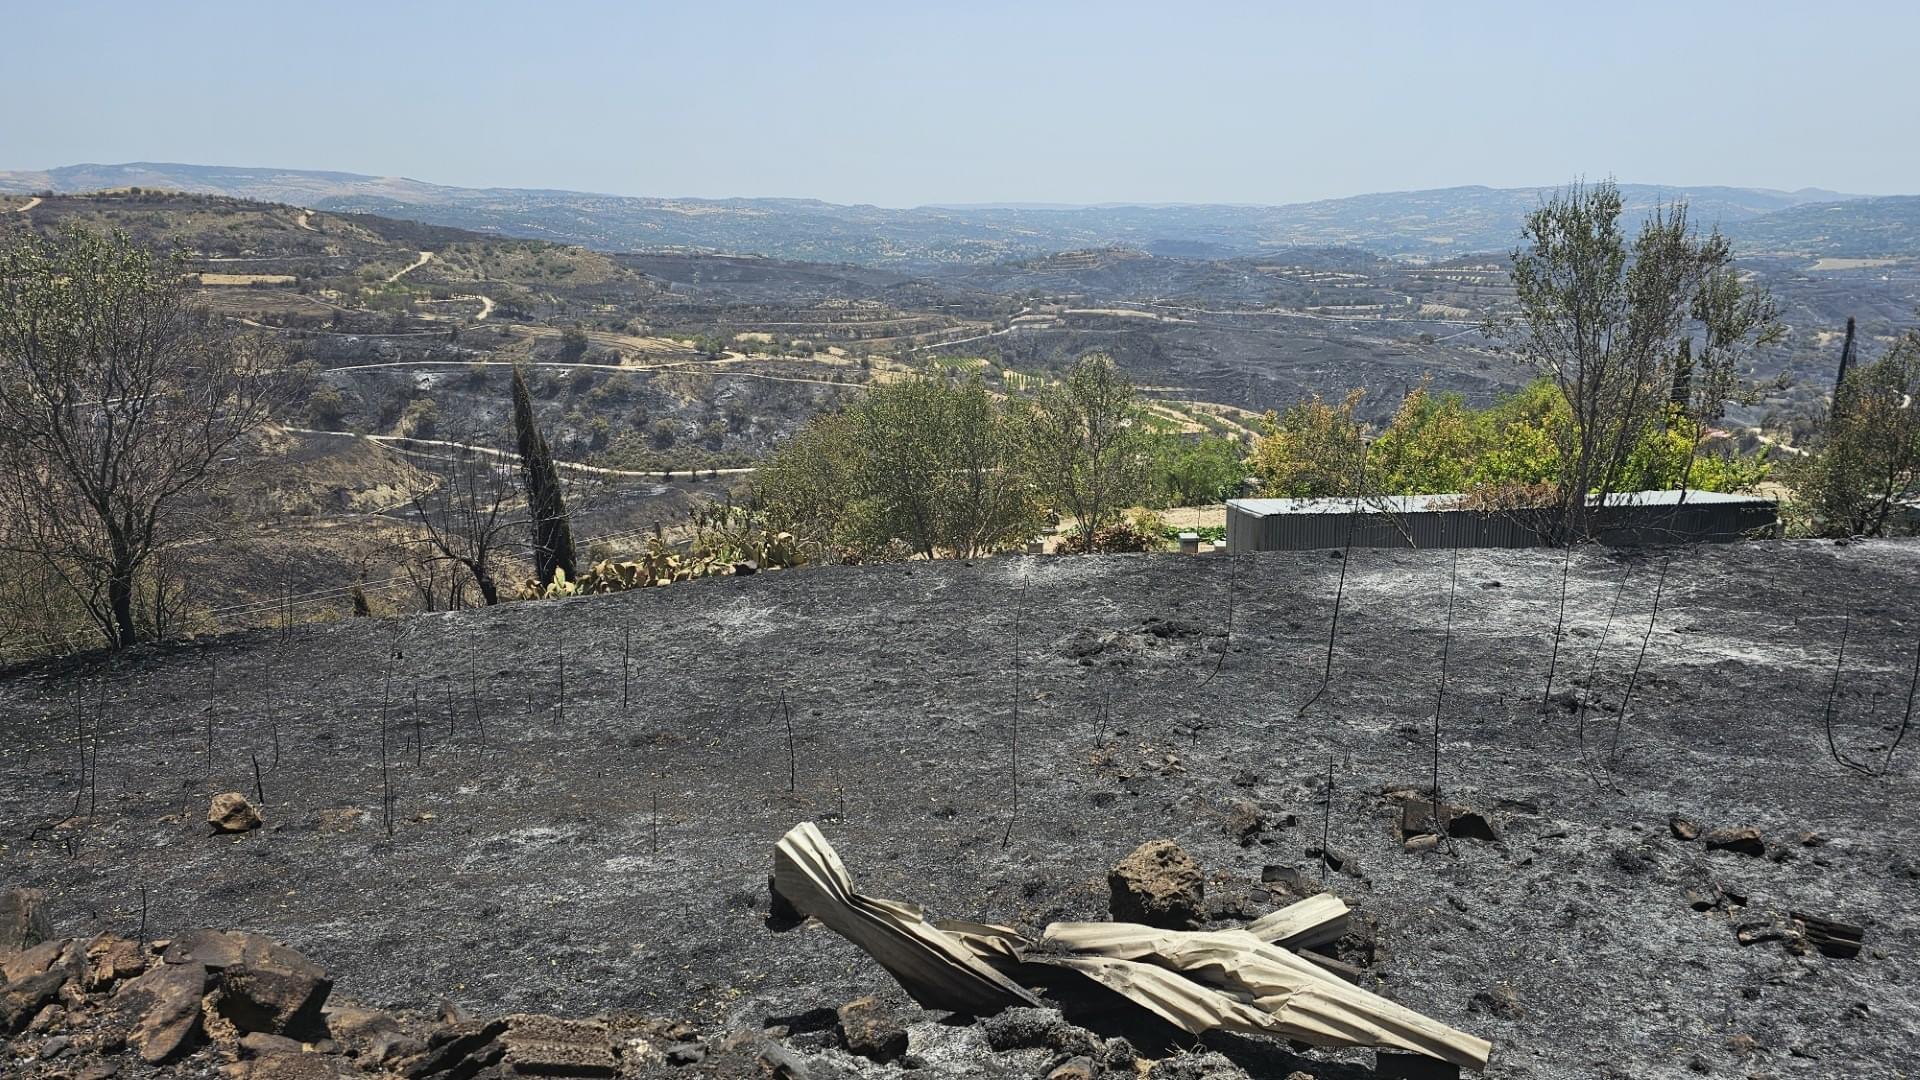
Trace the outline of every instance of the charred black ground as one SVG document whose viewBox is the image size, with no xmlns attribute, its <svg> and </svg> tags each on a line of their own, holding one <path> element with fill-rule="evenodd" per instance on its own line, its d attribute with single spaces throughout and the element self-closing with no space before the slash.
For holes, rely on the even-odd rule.
<svg viewBox="0 0 1920 1080">
<path fill-rule="evenodd" d="M 1106 916 L 1105 870 L 1144 839 L 1173 837 L 1211 873 L 1210 893 L 1264 912 L 1263 866 L 1293 866 L 1315 879 L 1322 828 L 1345 863 L 1326 883 L 1378 925 L 1377 987 L 1398 1001 L 1495 1040 L 1494 1076 L 1897 1076 L 1913 1070 L 1920 833 L 1911 741 L 1874 780 L 1835 764 L 1822 722 L 1843 622 L 1852 618 L 1834 725 L 1842 752 L 1879 763 L 1901 721 L 1919 626 L 1920 545 L 1776 543 L 1573 557 L 1554 700 L 1540 711 L 1563 566 L 1556 552 L 1462 552 L 1444 699 L 1437 687 L 1451 559 L 1447 553 L 1355 551 L 1347 574 L 1329 690 L 1299 716 L 1321 681 L 1339 561 L 1324 554 L 1264 554 L 1240 560 L 1231 648 L 1212 682 L 1230 576 L 1226 559 L 1165 556 L 996 560 L 755 575 L 606 597 L 239 636 L 102 663 L 17 669 L 0 682 L 0 879 L 47 889 L 61 934 L 148 931 L 229 925 L 273 934 L 328 967 L 344 994 L 386 1006 L 430 1006 L 444 993 L 477 1012 L 634 1010 L 747 1027 L 896 988 L 878 967 L 828 931 L 769 929 L 765 880 L 775 839 L 797 820 L 817 820 L 867 893 L 921 902 L 934 914 L 1019 923 Z M 1383 791 L 1428 783 L 1438 699 L 1441 792 L 1494 818 L 1502 839 L 1403 851 Z M 1777 940 L 1741 945 L 1735 929 L 1792 909 L 1864 925 L 1867 947 L 1853 960 L 1793 954 Z M 206 835 L 211 793 L 255 790 L 255 758 L 269 827 L 234 838 Z M 1668 831 L 1675 812 L 1711 826 L 1757 826 L 1769 855 L 1707 850 Z M 1223 826 L 1236 800 L 1260 804 L 1265 829 L 1244 847 Z M 1641 649 L 1663 560 L 1667 580 L 1623 724 L 1617 707 Z M 629 704 L 622 706 L 622 641 L 631 633 Z M 793 753 L 776 703 L 783 691 L 793 708 Z M 1579 702 L 1593 671 L 1582 758 Z"/>
</svg>

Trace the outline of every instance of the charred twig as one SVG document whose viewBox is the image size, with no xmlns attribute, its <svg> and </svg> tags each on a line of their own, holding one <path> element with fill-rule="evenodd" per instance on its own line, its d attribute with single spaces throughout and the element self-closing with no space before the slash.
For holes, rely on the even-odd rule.
<svg viewBox="0 0 1920 1080">
<path fill-rule="evenodd" d="M 411 706 L 416 754 L 416 767 L 423 765 L 424 723 L 419 704 L 419 691 L 417 685 L 411 689 Z"/>
<path fill-rule="evenodd" d="M 1453 549 L 1436 704 L 1431 747 L 1433 818 L 1435 826 L 1443 840 L 1448 837 L 1448 822 L 1442 810 L 1440 780 L 1440 747 L 1443 709 L 1447 680 L 1457 584 L 1459 548 Z"/>
<path fill-rule="evenodd" d="M 265 690 L 265 708 L 269 729 L 272 750 L 271 769 L 277 770 L 280 763 L 281 749 L 278 725 L 278 713 L 274 690 L 275 681 L 270 679 Z"/>
<path fill-rule="evenodd" d="M 1614 771 L 1626 716 L 1657 620 L 1664 588 L 1670 566 L 1671 555 L 1663 559 L 1652 600 L 1649 619 L 1637 657 L 1624 691 L 1616 716 L 1606 768 L 1609 777 Z"/>
<path fill-rule="evenodd" d="M 478 737 L 482 763 L 484 764 L 484 757 L 487 746 L 487 729 L 479 705 L 479 700 L 476 694 L 472 699 L 474 726 Z M 490 695 L 494 692 L 497 680 L 491 675 L 488 683 Z"/>
<path fill-rule="evenodd" d="M 1200 685 L 1204 687 L 1211 684 L 1221 671 L 1227 654 L 1231 647 L 1235 598 L 1237 582 L 1237 560 L 1233 552 L 1229 551 L 1227 556 L 1228 568 L 1228 581 L 1225 620 L 1225 634 L 1220 652 L 1216 658 L 1216 662 Z"/>
<path fill-rule="evenodd" d="M 388 747 L 389 733 L 390 695 L 392 672 L 392 666 L 390 661 L 383 676 L 383 693 L 381 709 L 379 720 L 380 726 L 380 741 L 383 765 Z"/>
<path fill-rule="evenodd" d="M 1873 776 L 1872 770 L 1848 757 L 1838 747 L 1834 729 L 1834 717 L 1839 685 L 1850 631 L 1852 616 L 1850 612 L 1845 618 L 1837 651 L 1834 671 L 1826 701 L 1823 716 L 1823 725 L 1831 756 L 1837 763 L 1850 770 L 1868 776 Z"/>
<path fill-rule="evenodd" d="M 86 725 L 79 687 L 76 683 L 71 692 L 74 716 L 73 739 L 76 758 L 74 801 L 69 817 L 77 817 L 87 788 L 88 751 L 86 741 Z"/>
<path fill-rule="evenodd" d="M 630 695 L 631 622 L 629 617 L 623 624 L 622 681 L 621 707 L 624 716 L 629 707 Z"/>
<path fill-rule="evenodd" d="M 1880 771 L 1881 775 L 1886 775 L 1890 770 L 1892 760 L 1910 728 L 1916 703 L 1916 692 L 1920 690 L 1920 643 L 1916 643 L 1914 664 L 1906 699 L 1903 716 L 1895 736 L 1888 748 Z"/>
<path fill-rule="evenodd" d="M 88 771 L 88 786 L 89 794 L 88 819 L 90 823 L 96 818 L 97 810 L 99 763 L 98 759 L 101 743 L 100 733 L 101 714 L 96 714 L 90 739 L 91 747 L 91 759 Z"/>
<path fill-rule="evenodd" d="M 265 809 L 266 803 L 260 766 L 257 754 L 250 750 L 249 754 L 252 763 L 256 786 L 256 797 L 261 809 Z"/>
<path fill-rule="evenodd" d="M 1617 616 L 1633 566 L 1629 562 L 1623 570 L 1602 634 L 1594 647 L 1585 681 L 1585 688 L 1576 717 L 1576 734 L 1583 769 L 1596 784 L 1600 781 L 1593 771 L 1586 739 L 1586 720 L 1595 690 L 1594 686 L 1599 662 L 1612 626 Z"/>
<path fill-rule="evenodd" d="M 789 794 L 794 793 L 797 789 L 797 756 L 791 710 L 784 689 L 780 690 L 779 706 L 784 718 L 789 764 Z"/>
<path fill-rule="evenodd" d="M 76 756 L 76 788 L 84 788 L 86 781 L 87 757 L 85 719 L 79 685 L 75 683 L 71 693 L 74 716 L 74 744 Z"/>
<path fill-rule="evenodd" d="M 1098 745 L 1103 748 L 1107 745 L 1106 738 L 1109 733 L 1116 732 L 1117 726 L 1114 716 L 1112 704 L 1122 673 L 1121 667 L 1117 666 L 1109 666 L 1109 677 L 1103 692 L 1099 710 L 1100 727 L 1099 732 Z"/>
<path fill-rule="evenodd" d="M 1344 592 L 1344 582 L 1350 557 L 1350 545 L 1342 557 L 1325 656 L 1322 682 L 1297 712 L 1294 718 L 1296 722 L 1304 717 L 1310 708 L 1323 696 L 1330 685 L 1338 620 Z M 1351 537 L 1349 531 L 1349 546 Z"/>
<path fill-rule="evenodd" d="M 484 749 L 484 728 L 480 713 L 477 673 L 477 652 L 473 633 L 470 629 L 467 636 L 469 659 L 469 698 L 474 726 L 480 731 Z"/>
<path fill-rule="evenodd" d="M 1329 850 L 1331 811 L 1335 785 L 1333 759 L 1329 756 L 1327 762 L 1325 802 L 1323 812 L 1322 842 L 1320 846 L 1321 879 L 1324 884 L 1331 862 L 1331 855 Z"/>
<path fill-rule="evenodd" d="M 392 793 L 389 762 L 391 687 L 393 661 L 399 650 L 395 649 L 389 651 L 389 660 L 384 672 L 382 702 L 379 720 L 380 725 L 379 760 L 381 773 L 383 820 L 385 831 L 390 840 L 393 835 L 392 812 Z"/>
<path fill-rule="evenodd" d="M 1019 759 L 1020 712 L 1023 693 L 1020 648 L 1020 636 L 1026 602 L 1029 579 L 1024 577 L 1017 599 L 1011 642 L 1013 650 L 1013 706 L 1010 769 L 1011 791 L 1011 806 L 1002 841 L 1003 851 L 1010 845 L 1010 839 L 1019 811 L 1019 788 L 1020 782 Z"/>
<path fill-rule="evenodd" d="M 386 745 L 383 738 L 380 761 L 382 780 L 383 823 L 387 837 L 390 841 L 394 836 L 393 807 L 394 800 Z"/>
<path fill-rule="evenodd" d="M 207 696 L 208 704 L 205 710 L 204 755 L 203 776 L 210 782 L 213 768 L 215 713 L 219 699 L 217 687 L 217 661 L 209 657 L 207 676 Z"/>
<path fill-rule="evenodd" d="M 1307 712 L 1325 693 L 1330 686 L 1339 617 L 1344 594 L 1344 583 L 1350 562 L 1356 519 L 1359 511 L 1360 493 L 1364 488 L 1366 454 L 1364 447 L 1355 479 L 1355 491 L 1347 515 L 1340 570 L 1338 578 L 1325 654 L 1322 683 L 1299 709 L 1294 718 L 1296 722 L 1305 716 Z"/>
<path fill-rule="evenodd" d="M 1559 602 L 1550 655 L 1550 660 L 1540 710 L 1542 716 L 1549 715 L 1553 683 L 1556 672 L 1558 654 L 1560 650 L 1564 628 L 1571 559 L 1574 545 L 1570 542 L 1565 545 L 1559 595 Z"/>
</svg>

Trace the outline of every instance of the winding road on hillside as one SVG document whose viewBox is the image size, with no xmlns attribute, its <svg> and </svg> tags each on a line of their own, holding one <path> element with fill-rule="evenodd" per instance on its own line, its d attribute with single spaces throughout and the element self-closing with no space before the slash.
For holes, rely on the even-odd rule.
<svg viewBox="0 0 1920 1080">
<path fill-rule="evenodd" d="M 287 426 L 285 430 L 300 434 L 362 439 L 384 446 L 391 446 L 405 453 L 408 446 L 436 447 L 462 450 L 507 460 L 518 461 L 518 454 L 495 448 L 452 441 L 387 435 L 371 435 Z M 712 476 L 749 475 L 757 471 L 756 467 L 710 468 L 694 468 L 670 470 L 625 470 L 589 465 L 584 463 L 554 459 L 555 467 L 588 474 L 643 479 L 664 479 L 669 472 L 691 476 L 696 474 Z"/>
<path fill-rule="evenodd" d="M 14 212 L 25 213 L 31 210 L 42 203 L 43 198 L 36 196 L 28 199 L 28 201 L 19 207 L 14 208 Z"/>
<path fill-rule="evenodd" d="M 752 361 L 756 358 L 730 352 L 718 360 L 689 361 L 658 365 L 614 365 L 578 362 L 543 361 L 391 361 L 323 368 L 318 375 L 388 369 L 503 367 L 519 366 L 531 369 L 546 369 L 599 371 L 611 374 L 662 373 L 753 379 L 764 381 L 821 385 L 865 390 L 871 384 L 824 379 L 771 375 L 754 372 L 721 369 L 718 365 Z"/>
<path fill-rule="evenodd" d="M 1045 330 L 1058 328 L 1060 318 L 1075 316 L 1102 316 L 1118 318 L 1139 318 L 1227 331 L 1261 333 L 1288 333 L 1280 330 L 1173 318 L 1156 312 L 1117 308 L 1063 309 L 1056 318 L 1024 310 L 1011 317 L 1007 326 L 958 338 L 913 346 L 908 352 L 919 352 L 952 347 L 990 339 L 1026 329 Z M 1448 318 L 1414 318 L 1363 316 L 1341 316 L 1297 311 L 1209 309 L 1177 305 L 1160 301 L 1138 301 L 1141 305 L 1191 314 L 1307 320 L 1361 326 L 1371 323 L 1402 322 L 1426 325 L 1461 326 L 1467 328 L 1440 340 L 1448 340 L 1478 331 L 1482 324 L 1474 321 Z"/>
<path fill-rule="evenodd" d="M 385 279 L 385 283 L 395 283 L 403 276 L 425 265 L 435 257 L 435 252 L 422 250 L 418 253 L 418 257 L 415 262 L 393 273 Z"/>
</svg>

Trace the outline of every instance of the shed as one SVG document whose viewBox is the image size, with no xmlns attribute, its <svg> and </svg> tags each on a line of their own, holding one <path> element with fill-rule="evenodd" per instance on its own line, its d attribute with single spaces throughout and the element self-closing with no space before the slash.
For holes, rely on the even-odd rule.
<svg viewBox="0 0 1920 1080">
<path fill-rule="evenodd" d="M 1328 549 L 1351 546 L 1389 548 L 1518 548 L 1548 546 L 1535 512 L 1468 508 L 1465 494 L 1342 497 L 1309 499 L 1238 499 L 1227 502 L 1228 552 Z M 1719 542 L 1778 535 L 1779 525 L 1776 501 L 1758 496 L 1674 489 L 1615 493 L 1593 514 L 1596 539 L 1612 545 Z"/>
</svg>

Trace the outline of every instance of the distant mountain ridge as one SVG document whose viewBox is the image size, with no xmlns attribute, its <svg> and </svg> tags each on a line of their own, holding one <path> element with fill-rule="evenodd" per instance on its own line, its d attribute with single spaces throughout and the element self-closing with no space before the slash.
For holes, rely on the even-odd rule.
<svg viewBox="0 0 1920 1080">
<path fill-rule="evenodd" d="M 1290 247 L 1352 246 L 1396 257 L 1442 258 L 1514 247 L 1524 218 L 1554 187 L 1496 189 L 1478 186 L 1372 194 L 1278 206 L 1195 204 L 1065 206 L 1022 204 L 888 208 L 788 198 L 653 198 L 540 189 L 466 188 L 341 172 L 156 163 L 74 165 L 44 171 L 0 172 L 0 192 L 21 194 L 145 187 L 219 194 L 338 211 L 366 212 L 513 236 L 561 241 L 612 251 L 702 250 L 810 261 L 903 266 L 993 263 L 1075 249 L 1121 246 L 1174 257 L 1233 257 Z M 1621 184 L 1621 192 L 1636 219 L 1660 205 L 1685 198 L 1695 219 L 1771 250 L 1791 250 L 1798 242 L 1845 243 L 1834 236 L 1870 241 L 1875 250 L 1858 254 L 1912 253 L 1920 238 L 1906 226 L 1902 198 L 1874 199 L 1815 189 L 1792 192 L 1737 187 Z M 1841 220 L 1862 209 L 1872 221 L 1856 226 Z M 1781 217 L 1814 206 L 1828 209 Z"/>
<path fill-rule="evenodd" d="M 1753 219 L 1740 227 L 1737 236 L 1747 249 L 1758 251 L 1789 251 L 1802 254 L 1860 259 L 1909 258 L 1920 256 L 1920 196 L 1887 196 L 1863 199 L 1802 204 Z"/>
</svg>

